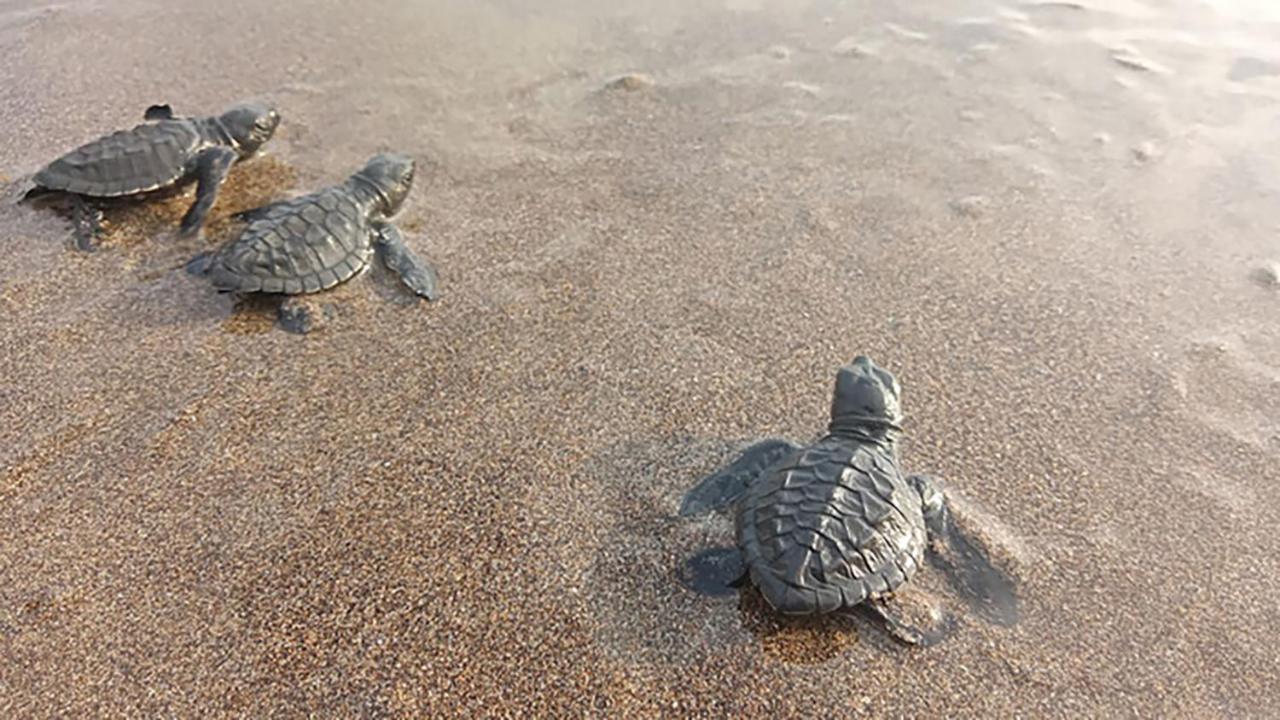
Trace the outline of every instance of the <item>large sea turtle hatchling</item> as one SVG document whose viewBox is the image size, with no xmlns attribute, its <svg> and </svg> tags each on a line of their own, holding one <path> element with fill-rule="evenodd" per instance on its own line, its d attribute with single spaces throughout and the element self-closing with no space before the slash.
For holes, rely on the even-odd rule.
<svg viewBox="0 0 1280 720">
<path fill-rule="evenodd" d="M 144 123 L 96 139 L 56 159 L 33 176 L 35 187 L 24 196 L 29 199 L 57 194 L 69 198 L 74 219 L 76 244 L 83 250 L 92 250 L 103 218 L 99 206 L 113 201 L 143 199 L 175 192 L 195 181 L 197 185 L 195 200 L 181 221 L 180 230 L 185 236 L 198 232 L 215 202 L 218 190 L 236 161 L 250 157 L 272 137 L 281 119 L 275 109 L 259 103 L 239 103 L 218 116 L 200 118 L 175 116 L 168 105 L 153 105 L 144 112 Z"/>
<path fill-rule="evenodd" d="M 734 585 L 750 580 L 773 608 L 788 615 L 813 615 L 858 609 L 880 620 L 898 641 L 927 644 L 938 639 L 895 618 L 882 601 L 908 581 L 922 564 L 929 539 L 946 533 L 947 512 L 939 481 L 930 475 L 905 475 L 900 471 L 895 441 L 900 431 L 899 385 L 893 376 L 862 355 L 838 372 L 827 434 L 806 448 L 778 438 L 751 445 L 733 464 L 706 478 L 685 496 L 679 514 L 692 516 L 736 502 L 736 535 L 745 571 Z"/>
<path fill-rule="evenodd" d="M 387 221 L 403 206 L 414 180 L 415 164 L 412 158 L 397 154 L 379 154 L 343 183 L 312 193 L 238 214 L 250 223 L 241 236 L 211 255 L 204 268 L 215 287 L 224 292 L 300 295 L 329 289 L 366 269 L 376 249 L 384 262 L 414 293 L 431 301 L 437 297 L 438 279 L 435 269 L 409 250 L 399 229 Z"/>
</svg>

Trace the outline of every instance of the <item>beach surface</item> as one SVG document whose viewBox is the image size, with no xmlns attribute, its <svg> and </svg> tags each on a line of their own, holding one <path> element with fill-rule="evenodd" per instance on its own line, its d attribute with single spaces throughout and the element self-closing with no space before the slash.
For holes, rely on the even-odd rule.
<svg viewBox="0 0 1280 720">
<path fill-rule="evenodd" d="M 4 0 L 0 11 L 0 451 L 0 717 L 589 716 L 1266 718 L 1280 714 L 1280 5 L 1260 0 L 1146 0 L 874 2 L 464 2 Z M 900 595 L 902 604 L 956 617 L 953 634 L 933 648 L 903 648 L 862 620 L 779 620 L 750 591 L 709 596 L 688 588 L 688 558 L 733 543 L 730 516 L 677 517 L 683 493 L 751 441 L 774 435 L 807 442 L 824 429 L 834 371 L 860 353 L 895 372 L 903 386 L 905 469 L 943 476 L 957 518 L 1016 584 L 1016 616 L 992 617 L 927 566 Z M 272 304 L 220 295 L 184 265 L 239 231 L 230 213 L 338 181 L 387 149 L 415 156 L 419 179 L 399 222 L 412 248 L 440 268 L 443 298 L 419 304 L 376 270 L 319 297 L 333 317 L 309 336 L 283 331 Z M 210 115 L 243 98 L 274 102 L 284 121 L 263 155 L 235 167 L 201 239 L 172 233 L 190 197 L 114 213 L 101 251 L 74 251 L 63 215 L 12 201 L 31 172 L 84 141 L 139 122 L 147 105 L 169 102 L 178 114 Z"/>
</svg>

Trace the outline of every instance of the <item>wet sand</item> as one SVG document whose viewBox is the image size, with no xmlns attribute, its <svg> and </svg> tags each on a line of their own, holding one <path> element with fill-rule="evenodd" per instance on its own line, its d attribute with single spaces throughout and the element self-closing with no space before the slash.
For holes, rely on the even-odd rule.
<svg viewBox="0 0 1280 720">
<path fill-rule="evenodd" d="M 273 100 L 285 119 L 266 155 L 235 170 L 204 240 L 172 238 L 182 201 L 114 218 L 108 247 L 90 256 L 70 250 L 64 218 L 6 201 L 0 212 L 0 717 L 410 717 L 447 714 L 1026 717 L 1273 717 L 1280 714 L 1280 469 L 1280 292 L 1260 272 L 1279 257 L 1279 11 L 1263 2 L 941 2 L 917 15 L 880 3 L 555 3 L 65 2 L 0 6 L 0 171 L 9 187 L 59 153 L 169 101 L 178 113 L 208 113 L 246 96 Z M 944 476 L 957 515 L 1017 581 L 1018 623 L 1003 627 L 973 609 L 930 567 L 916 577 L 903 601 L 956 613 L 956 633 L 937 648 L 907 651 L 860 621 L 782 622 L 750 595 L 700 596 L 679 582 L 687 558 L 732 538 L 728 518 L 677 519 L 681 495 L 748 441 L 772 434 L 806 441 L 822 428 L 835 368 L 862 352 L 899 374 L 908 418 L 904 465 Z M 400 221 L 412 247 L 440 267 L 444 298 L 416 305 L 375 272 L 327 295 L 337 317 L 309 337 L 283 333 L 263 304 L 239 305 L 183 271 L 186 260 L 234 233 L 229 213 L 342 178 L 384 148 L 419 158 L 419 182 Z M 653 81 L 608 85 L 630 71 Z"/>
</svg>

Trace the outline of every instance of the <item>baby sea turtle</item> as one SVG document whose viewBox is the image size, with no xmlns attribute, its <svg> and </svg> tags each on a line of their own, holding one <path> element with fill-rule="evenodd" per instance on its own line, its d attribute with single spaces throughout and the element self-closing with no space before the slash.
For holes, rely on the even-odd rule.
<svg viewBox="0 0 1280 720">
<path fill-rule="evenodd" d="M 806 448 L 782 439 L 765 440 L 748 448 L 736 462 L 704 479 L 684 499 L 679 514 L 692 516 L 736 502 L 736 536 L 745 570 L 731 585 L 741 586 L 749 578 L 772 608 L 789 615 L 810 615 L 856 610 L 867 612 L 883 623 L 894 637 L 908 644 L 931 644 L 941 636 L 923 632 L 893 617 L 883 602 L 922 566 L 927 543 L 947 532 L 947 509 L 939 479 L 926 475 L 905 475 L 900 471 L 896 443 L 900 430 L 899 386 L 893 375 L 861 355 L 837 374 L 827 434 Z"/>
<path fill-rule="evenodd" d="M 281 119 L 275 109 L 256 103 L 241 103 L 218 116 L 199 118 L 175 116 L 168 105 L 153 105 L 145 111 L 143 124 L 98 138 L 58 158 L 36 173 L 33 179 L 35 187 L 24 196 L 28 199 L 58 194 L 70 200 L 77 244 L 81 250 L 93 250 L 103 214 L 98 206 L 114 201 L 143 199 L 177 192 L 194 181 L 198 183 L 195 200 L 181 221 L 180 230 L 185 236 L 198 232 L 214 204 L 219 189 L 234 163 L 252 155 L 272 137 Z"/>
<path fill-rule="evenodd" d="M 400 154 L 379 154 L 344 182 L 311 194 L 266 205 L 236 215 L 250 223 L 239 238 L 220 249 L 194 270 L 208 274 L 214 286 L 222 292 L 283 294 L 295 297 L 331 288 L 365 270 L 377 249 L 383 262 L 417 295 L 433 301 L 438 295 L 438 279 L 435 269 L 415 255 L 407 246 L 399 229 L 387 221 L 403 206 L 414 180 L 415 160 Z"/>
</svg>

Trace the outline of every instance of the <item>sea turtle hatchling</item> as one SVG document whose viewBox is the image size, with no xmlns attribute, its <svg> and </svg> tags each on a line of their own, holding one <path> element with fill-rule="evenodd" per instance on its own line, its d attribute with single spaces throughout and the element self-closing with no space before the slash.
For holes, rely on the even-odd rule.
<svg viewBox="0 0 1280 720">
<path fill-rule="evenodd" d="M 214 287 L 223 292 L 303 295 L 329 289 L 357 275 L 366 268 L 377 249 L 383 261 L 415 294 L 432 301 L 438 296 L 438 278 L 435 269 L 408 249 L 399 229 L 388 221 L 403 205 L 414 181 L 415 165 L 413 158 L 397 154 L 378 154 L 344 182 L 312 193 L 240 213 L 236 216 L 250 223 L 240 236 L 192 268 L 208 275 Z"/>
<path fill-rule="evenodd" d="M 122 200 L 140 200 L 175 193 L 193 182 L 197 182 L 196 198 L 180 222 L 180 233 L 190 235 L 199 232 L 215 202 L 220 187 L 237 161 L 250 157 L 272 137 L 281 119 L 275 109 L 259 103 L 239 103 L 216 117 L 176 117 L 169 105 L 153 105 L 144 112 L 144 123 L 100 137 L 56 159 L 37 172 L 32 179 L 35 186 L 23 196 L 25 200 L 58 195 L 70 200 L 77 246 L 83 250 L 93 250 L 103 216 L 99 206 Z"/>
<path fill-rule="evenodd" d="M 688 517 L 736 502 L 736 535 L 744 570 L 731 585 L 738 586 L 750 579 L 773 609 L 789 615 L 813 615 L 858 609 L 880 620 L 895 638 L 908 644 L 930 644 L 942 636 L 921 631 L 893 617 L 883 601 L 920 569 L 929 540 L 947 533 L 947 509 L 939 479 L 926 475 L 904 475 L 899 468 L 896 443 L 900 430 L 899 386 L 893 375 L 862 355 L 837 373 L 827 434 L 806 448 L 782 439 L 765 440 L 748 448 L 736 462 L 702 480 L 684 499 L 679 514 Z"/>
</svg>

